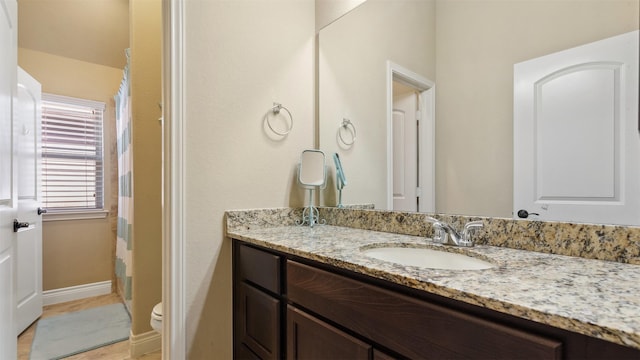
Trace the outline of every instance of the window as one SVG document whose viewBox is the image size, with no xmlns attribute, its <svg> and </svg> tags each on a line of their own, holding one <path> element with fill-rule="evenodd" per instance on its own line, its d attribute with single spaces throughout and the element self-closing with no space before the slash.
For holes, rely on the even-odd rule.
<svg viewBox="0 0 640 360">
<path fill-rule="evenodd" d="M 103 209 L 103 115 L 105 107 L 104 103 L 49 94 L 43 94 L 42 107 L 42 184 L 43 199 L 42 205 L 50 212 L 99 210 Z"/>
</svg>

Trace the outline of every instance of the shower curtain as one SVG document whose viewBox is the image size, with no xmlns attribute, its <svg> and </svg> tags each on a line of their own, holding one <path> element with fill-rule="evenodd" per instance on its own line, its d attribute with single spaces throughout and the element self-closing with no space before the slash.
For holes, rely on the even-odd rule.
<svg viewBox="0 0 640 360">
<path fill-rule="evenodd" d="M 116 105 L 116 123 L 118 166 L 118 207 L 116 253 L 115 270 L 119 288 L 129 310 L 132 297 L 132 259 L 133 213 L 132 164 L 131 133 L 131 123 L 129 77 L 129 48 L 125 52 L 127 59 L 127 64 L 124 69 L 123 76 L 119 91 L 114 97 Z"/>
</svg>

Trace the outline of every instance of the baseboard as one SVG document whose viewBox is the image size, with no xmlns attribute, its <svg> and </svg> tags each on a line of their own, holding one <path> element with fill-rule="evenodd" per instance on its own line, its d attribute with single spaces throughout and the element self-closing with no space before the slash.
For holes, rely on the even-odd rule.
<svg viewBox="0 0 640 360">
<path fill-rule="evenodd" d="M 50 305 L 77 300 L 102 295 L 110 294 L 112 291 L 112 281 L 102 281 L 104 282 L 99 282 L 63 288 L 48 290 L 43 292 L 43 306 Z"/>
<path fill-rule="evenodd" d="M 151 331 L 136 335 L 130 333 L 129 343 L 130 341 L 130 358 L 136 358 L 145 354 L 152 352 L 161 350 L 161 334 L 155 331 Z"/>
</svg>

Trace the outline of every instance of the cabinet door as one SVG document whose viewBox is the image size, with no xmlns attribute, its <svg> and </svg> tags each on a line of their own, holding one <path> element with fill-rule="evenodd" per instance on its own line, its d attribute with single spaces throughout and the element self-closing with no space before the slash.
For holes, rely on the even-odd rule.
<svg viewBox="0 0 640 360">
<path fill-rule="evenodd" d="M 255 288 L 244 283 L 238 283 L 237 296 L 236 322 L 238 341 L 236 344 L 236 356 L 247 352 L 242 349 L 243 344 L 246 346 L 263 360 L 280 358 L 280 301 Z"/>
<path fill-rule="evenodd" d="M 398 360 L 398 359 L 389 355 L 378 350 L 374 350 L 373 355 L 373 360 Z"/>
<path fill-rule="evenodd" d="M 261 360 L 260 357 L 259 357 L 250 350 L 248 348 L 246 345 L 241 343 L 242 344 L 237 344 L 235 349 L 234 350 L 234 354 L 233 359 L 236 360 Z"/>
<path fill-rule="evenodd" d="M 350 359 L 354 360 L 363 359 L 370 359 L 372 356 L 372 347 L 369 345 L 289 305 L 287 311 L 287 359 Z"/>
</svg>

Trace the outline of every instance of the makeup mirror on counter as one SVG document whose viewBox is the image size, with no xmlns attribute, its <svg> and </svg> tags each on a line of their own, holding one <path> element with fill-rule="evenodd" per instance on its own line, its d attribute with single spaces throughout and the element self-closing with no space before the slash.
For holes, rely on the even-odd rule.
<svg viewBox="0 0 640 360">
<path fill-rule="evenodd" d="M 298 222 L 298 225 L 308 225 L 312 228 L 315 224 L 323 222 L 319 218 L 318 211 L 314 204 L 314 195 L 313 190 L 322 189 L 326 186 L 327 168 L 325 162 L 325 153 L 319 150 L 304 150 L 301 155 L 298 167 L 298 182 L 301 187 L 308 190 L 308 205 L 304 210 L 302 220 Z"/>
<path fill-rule="evenodd" d="M 299 176 L 298 180 L 301 186 L 307 189 L 313 189 L 316 187 L 324 187 L 326 180 L 326 175 L 325 156 L 323 152 L 319 150 L 304 150 L 301 155 L 299 167 Z"/>
<path fill-rule="evenodd" d="M 377 209 L 389 209 L 389 163 L 394 160 L 388 148 L 391 139 L 388 109 L 394 97 L 387 62 L 391 61 L 434 82 L 435 99 L 433 104 L 435 119 L 434 145 L 435 212 L 476 216 L 512 217 L 514 202 L 514 125 L 514 64 L 639 29 L 639 0 L 601 1 L 524 0 L 515 2 L 505 1 L 403 0 L 368 0 L 318 31 L 318 108 L 319 148 L 330 153 L 338 153 L 342 161 L 350 163 L 349 174 L 350 191 L 341 199 L 346 203 L 373 203 Z M 339 148 L 334 131 L 345 117 L 358 122 L 358 144 L 348 149 Z"/>
</svg>

